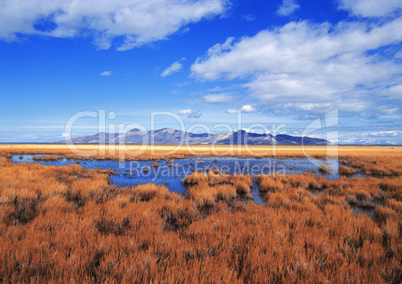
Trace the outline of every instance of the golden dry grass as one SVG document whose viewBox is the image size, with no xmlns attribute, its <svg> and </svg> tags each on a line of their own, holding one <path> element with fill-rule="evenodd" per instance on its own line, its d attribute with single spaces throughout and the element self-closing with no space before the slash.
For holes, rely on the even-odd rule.
<svg viewBox="0 0 402 284">
<path fill-rule="evenodd" d="M 401 160 L 399 154 L 390 154 L 387 148 L 384 153 L 378 150 L 373 152 L 345 155 L 345 165 L 359 172 L 378 172 L 389 175 L 383 178 L 373 177 L 343 178 L 333 181 L 311 174 L 284 176 L 259 176 L 258 182 L 267 202 L 263 206 L 236 202 L 237 194 L 251 186 L 249 176 L 233 176 L 212 172 L 188 176 L 189 196 L 185 197 L 171 193 L 164 187 L 151 184 L 120 188 L 109 183 L 108 171 L 84 170 L 81 166 L 73 165 L 59 167 L 36 164 L 15 164 L 0 156 L 0 282 L 91 282 L 228 282 L 232 283 L 277 282 L 342 282 L 399 283 L 402 278 L 402 181 L 400 176 Z M 373 217 L 353 213 L 352 204 L 375 206 Z M 48 154 L 68 155 L 54 150 L 39 149 Z M 203 210 L 207 203 L 211 210 Z M 11 153 L 3 149 L 2 155 Z"/>
<path fill-rule="evenodd" d="M 215 206 L 218 201 L 224 201 L 229 204 L 233 204 L 233 202 L 238 197 L 242 199 L 247 198 L 252 199 L 251 191 L 253 183 L 253 179 L 251 175 L 242 174 L 244 175 L 237 174 L 229 175 L 225 173 L 222 173 L 216 168 L 206 173 L 196 172 L 186 176 L 183 180 L 183 183 L 186 187 L 190 198 L 197 203 L 199 208 L 210 207 Z"/>
<path fill-rule="evenodd" d="M 33 160 L 38 161 L 56 161 L 62 159 L 62 157 L 58 155 L 46 154 L 48 155 L 38 156 L 33 157 Z"/>
<path fill-rule="evenodd" d="M 296 146 L 278 145 L 274 146 L 266 145 L 252 145 L 248 146 L 238 145 L 199 145 L 179 146 L 159 145 L 153 146 L 129 145 L 125 146 L 113 145 L 74 145 L 75 149 L 82 152 L 87 158 L 105 159 L 113 159 L 117 160 L 122 156 L 129 160 L 142 159 L 155 159 L 182 158 L 188 156 L 202 156 L 215 157 L 222 156 L 263 157 L 305 157 L 305 153 L 315 157 L 324 157 L 338 154 L 340 158 L 359 157 L 387 157 L 392 156 L 396 158 L 402 158 L 402 146 L 341 146 L 337 147 L 331 146 Z M 9 153 L 16 154 L 59 154 L 74 158 L 81 158 L 65 145 L 59 144 L 43 144 L 39 145 L 35 144 L 28 145 L 0 145 L 0 154 L 4 155 Z"/>
<path fill-rule="evenodd" d="M 402 197 L 402 179 L 399 175 L 398 177 L 380 179 L 371 177 L 357 177 L 349 179 L 345 177 L 335 180 L 327 180 L 326 178 L 309 173 L 305 173 L 298 175 L 259 175 L 257 179 L 257 183 L 264 199 L 269 200 L 274 193 L 287 192 L 293 188 L 306 190 L 319 195 L 327 195 L 333 197 L 339 197 L 344 204 L 348 204 L 353 207 L 357 207 L 365 209 L 371 209 L 375 208 L 377 204 L 384 204 L 390 200 L 400 201 Z"/>
</svg>

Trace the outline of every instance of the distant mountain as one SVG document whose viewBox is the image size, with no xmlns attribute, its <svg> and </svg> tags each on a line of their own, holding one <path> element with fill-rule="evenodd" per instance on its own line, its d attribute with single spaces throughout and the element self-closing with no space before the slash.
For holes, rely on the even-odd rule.
<svg viewBox="0 0 402 284">
<path fill-rule="evenodd" d="M 162 128 L 164 129 L 146 131 L 148 130 L 133 129 L 125 133 L 105 133 L 103 132 L 93 135 L 74 138 L 69 140 L 75 144 L 118 144 L 121 142 L 125 144 L 152 144 L 159 145 L 168 144 L 172 145 L 181 143 L 194 145 L 196 144 L 203 145 L 216 144 L 220 145 L 225 144 L 270 145 L 274 144 L 285 145 L 314 145 L 327 145 L 328 140 L 308 137 L 299 137 L 281 134 L 276 136 L 269 134 L 261 134 L 249 132 L 242 130 L 231 132 L 217 134 L 205 133 L 200 134 L 182 131 L 170 128 Z M 65 141 L 61 141 L 57 143 L 65 143 Z"/>
</svg>

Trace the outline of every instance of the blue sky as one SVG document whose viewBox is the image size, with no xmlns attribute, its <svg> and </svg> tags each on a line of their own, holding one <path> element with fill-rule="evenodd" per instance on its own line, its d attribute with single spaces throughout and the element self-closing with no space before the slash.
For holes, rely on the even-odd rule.
<svg viewBox="0 0 402 284">
<path fill-rule="evenodd" d="M 395 0 L 330 0 L 326 1 L 310 0 L 200 0 L 166 1 L 162 0 L 102 1 L 29 0 L 23 1 L 0 0 L 0 142 L 38 142 L 62 140 L 66 123 L 73 115 L 84 111 L 114 113 L 106 121 L 107 125 L 122 125 L 122 131 L 136 127 L 143 128 L 184 127 L 195 132 L 203 132 L 205 127 L 214 132 L 224 132 L 226 126 L 262 131 L 280 129 L 280 133 L 300 135 L 306 127 L 317 119 L 323 120 L 328 112 L 337 110 L 339 115 L 338 126 L 330 130 L 339 130 L 339 141 L 343 143 L 402 144 L 401 102 L 402 94 L 401 72 L 402 54 L 402 2 Z M 98 132 L 98 119 L 89 117 L 79 119 L 74 125 L 73 135 L 84 135 Z M 151 113 L 164 112 L 169 114 L 155 116 L 155 124 L 151 127 Z M 325 138 L 325 128 L 311 135 Z M 238 124 L 239 115 L 242 123 Z"/>
</svg>

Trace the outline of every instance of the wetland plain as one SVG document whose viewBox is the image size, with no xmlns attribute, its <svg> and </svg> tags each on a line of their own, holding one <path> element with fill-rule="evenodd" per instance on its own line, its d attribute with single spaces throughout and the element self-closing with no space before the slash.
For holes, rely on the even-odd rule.
<svg viewBox="0 0 402 284">
<path fill-rule="evenodd" d="M 192 281 L 213 282 L 219 280 L 232 282 L 287 281 L 332 282 L 384 282 L 397 283 L 401 278 L 402 186 L 402 149 L 398 147 L 373 147 L 339 146 L 337 155 L 326 156 L 328 148 L 315 146 L 306 147 L 310 159 L 305 158 L 301 146 L 251 147 L 252 154 L 242 147 L 210 149 L 206 146 L 193 146 L 193 150 L 181 149 L 172 152 L 173 146 L 160 146 L 137 155 L 129 152 L 127 160 L 122 161 L 121 148 L 91 145 L 79 146 L 81 151 L 93 151 L 90 155 L 78 156 L 62 145 L 0 145 L 0 237 L 2 244 L 0 255 L 0 278 L 7 282 L 73 281 L 78 282 L 185 282 Z M 158 176 L 157 171 L 163 168 L 173 170 L 188 169 L 177 176 Z M 268 170 L 274 165 L 282 170 L 274 172 L 250 172 L 253 166 L 264 167 Z M 127 146 L 129 151 L 138 150 L 138 146 Z"/>
</svg>

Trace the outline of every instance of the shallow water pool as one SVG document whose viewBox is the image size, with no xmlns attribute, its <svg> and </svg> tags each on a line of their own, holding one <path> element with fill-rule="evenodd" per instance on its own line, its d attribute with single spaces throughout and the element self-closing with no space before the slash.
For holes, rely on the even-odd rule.
<svg viewBox="0 0 402 284">
<path fill-rule="evenodd" d="M 261 159 L 249 158 L 237 158 L 233 157 L 227 158 L 191 158 L 178 159 L 169 161 L 162 160 L 158 162 L 158 166 L 152 167 L 153 161 L 127 161 L 123 162 L 107 160 L 85 160 L 81 161 L 62 158 L 56 161 L 36 161 L 32 158 L 44 155 L 17 155 L 12 157 L 13 163 L 39 163 L 45 165 L 49 165 L 62 166 L 70 164 L 78 164 L 87 169 L 111 169 L 115 171 L 115 174 L 110 176 L 111 182 L 120 186 L 153 183 L 165 185 L 170 191 L 185 194 L 186 190 L 182 183 L 183 178 L 194 171 L 199 171 L 203 172 L 216 167 L 222 172 L 230 174 L 250 174 L 255 177 L 259 174 L 269 174 L 273 173 L 292 174 L 298 174 L 315 171 L 317 175 L 323 175 L 318 170 L 318 165 L 322 164 L 325 160 L 314 160 L 314 163 L 307 159 L 286 158 L 282 159 L 278 158 L 265 158 Z M 326 162 L 334 171 L 334 173 L 324 175 L 327 179 L 335 179 L 339 178 L 338 172 L 339 164 L 337 160 L 330 160 Z M 252 191 L 254 202 L 258 204 L 263 203 L 259 194 L 257 185 L 254 183 Z"/>
</svg>

